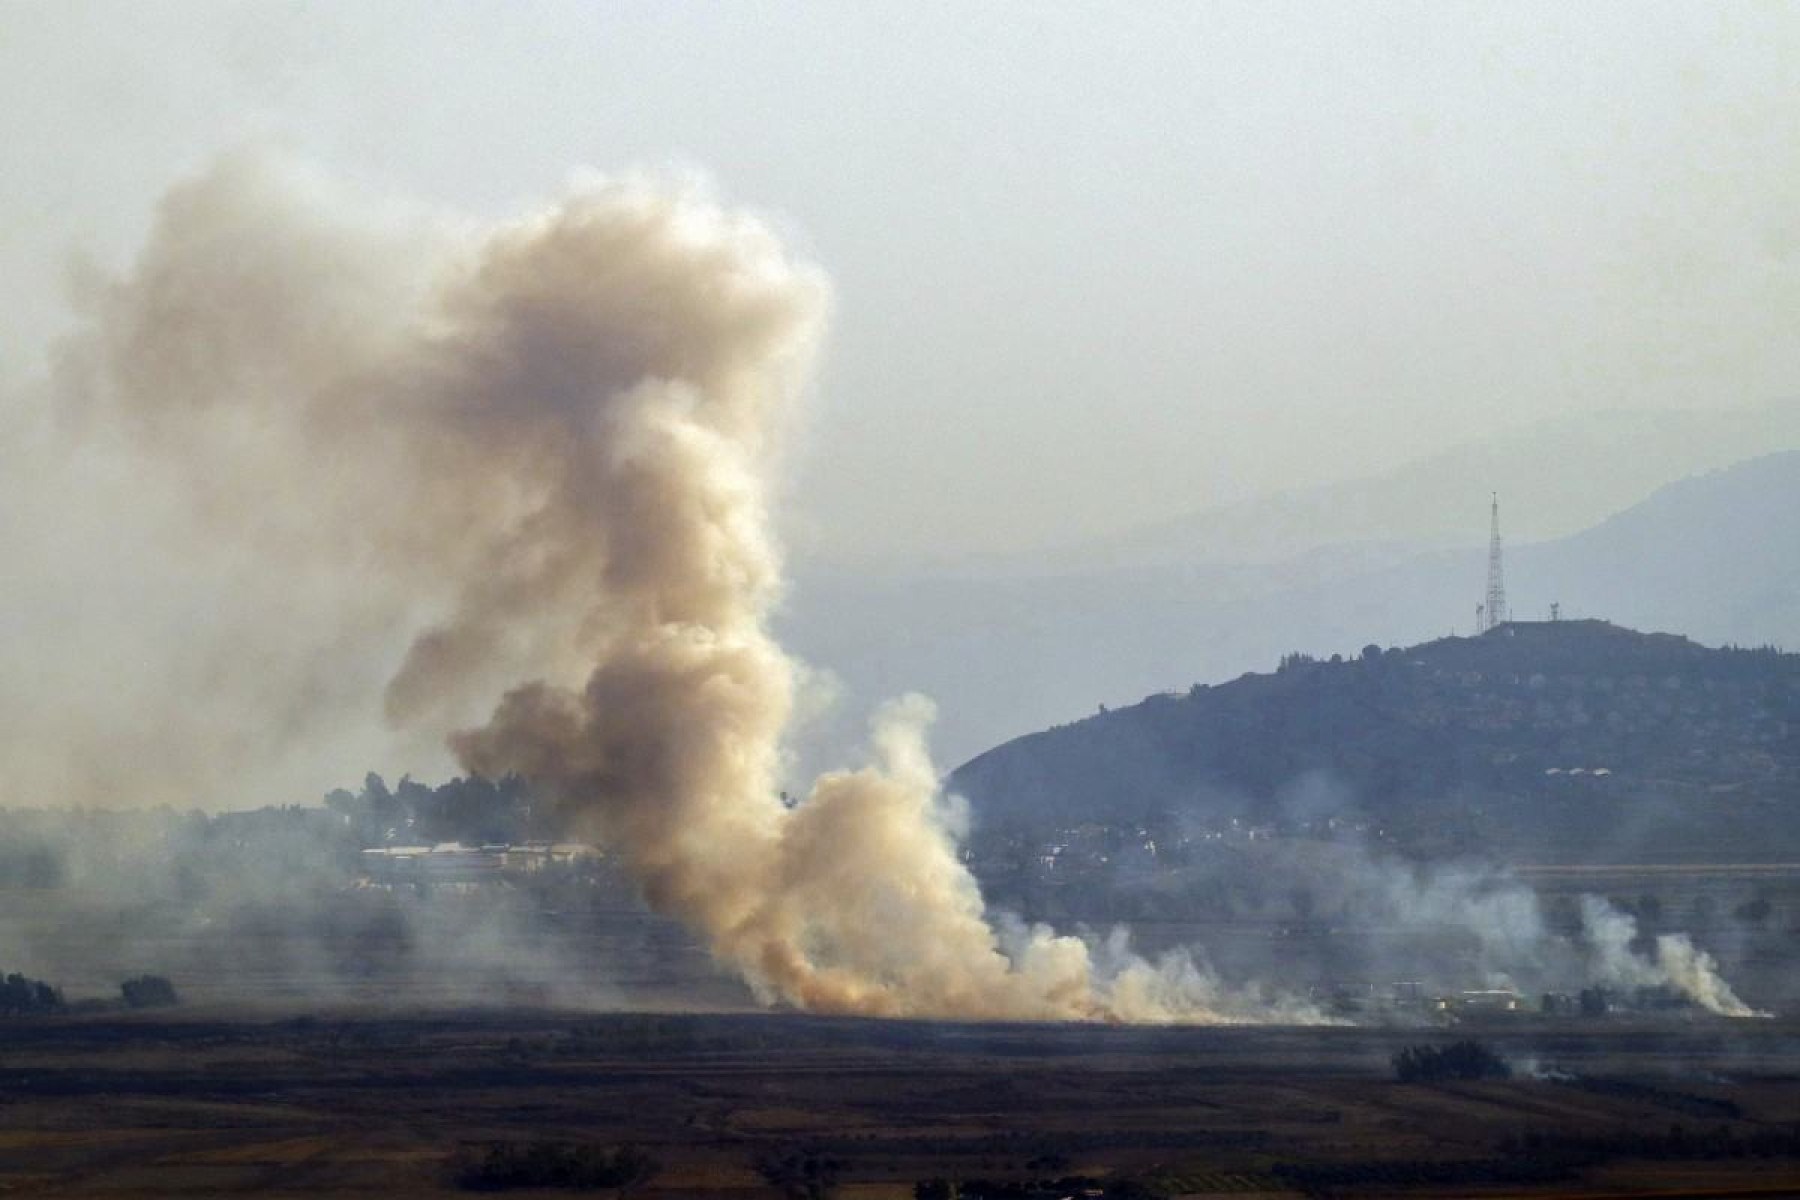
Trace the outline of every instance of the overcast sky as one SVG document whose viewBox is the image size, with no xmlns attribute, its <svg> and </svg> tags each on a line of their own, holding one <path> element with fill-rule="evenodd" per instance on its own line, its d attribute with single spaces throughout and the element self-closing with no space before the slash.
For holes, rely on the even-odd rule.
<svg viewBox="0 0 1800 1200">
<path fill-rule="evenodd" d="M 60 282 L 72 247 L 112 264 L 127 260 L 162 189 L 232 145 L 273 138 L 360 184 L 496 216 L 554 191 L 574 168 L 672 164 L 705 170 L 726 198 L 769 214 L 835 281 L 834 333 L 788 523 L 803 550 L 842 555 L 943 555 L 1083 537 L 1258 492 L 1378 471 L 1452 443 L 1566 412 L 1631 407 L 1739 407 L 1792 395 L 1800 356 L 1800 7 L 1792 4 L 786 4 L 0 4 L 0 351 L 2 377 L 29 376 L 61 317 Z"/>
</svg>

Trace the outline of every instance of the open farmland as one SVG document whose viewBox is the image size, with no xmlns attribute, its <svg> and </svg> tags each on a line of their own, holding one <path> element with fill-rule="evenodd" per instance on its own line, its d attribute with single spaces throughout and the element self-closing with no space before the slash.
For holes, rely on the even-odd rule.
<svg viewBox="0 0 1800 1200">
<path fill-rule="evenodd" d="M 1399 1084 L 1388 1065 L 1399 1046 L 1454 1036 L 1423 1030 L 1090 1027 L 873 1022 L 787 1015 L 576 1015 L 523 1011 L 398 1015 L 328 1012 L 256 1021 L 193 1010 L 179 1018 L 111 1015 L 13 1023 L 0 1050 L 0 1189 L 19 1195 L 182 1195 L 379 1196 L 460 1194 L 455 1168 L 491 1143 L 637 1144 L 661 1165 L 639 1195 L 778 1197 L 757 1164 L 805 1153 L 829 1161 L 841 1196 L 910 1196 L 914 1182 L 931 1177 L 1016 1180 L 1056 1173 L 1143 1179 L 1165 1192 L 1439 1194 L 1497 1178 L 1479 1194 L 1585 1195 L 1664 1187 L 1697 1194 L 1800 1186 L 1800 1158 L 1790 1157 L 1800 1103 L 1800 1028 L 1786 1020 L 1644 1024 L 1609 1020 L 1576 1031 L 1522 1020 L 1470 1031 L 1514 1064 L 1515 1078 L 1477 1083 Z"/>
</svg>

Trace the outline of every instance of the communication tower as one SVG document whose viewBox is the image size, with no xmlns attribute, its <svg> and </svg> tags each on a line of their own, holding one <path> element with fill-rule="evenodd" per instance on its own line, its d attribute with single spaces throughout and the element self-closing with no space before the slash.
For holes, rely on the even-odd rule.
<svg viewBox="0 0 1800 1200">
<path fill-rule="evenodd" d="M 1489 556 L 1486 595 L 1482 621 L 1478 623 L 1483 633 L 1507 621 L 1510 616 L 1506 601 L 1502 557 L 1502 545 L 1499 525 L 1497 492 L 1492 496 Z"/>
</svg>

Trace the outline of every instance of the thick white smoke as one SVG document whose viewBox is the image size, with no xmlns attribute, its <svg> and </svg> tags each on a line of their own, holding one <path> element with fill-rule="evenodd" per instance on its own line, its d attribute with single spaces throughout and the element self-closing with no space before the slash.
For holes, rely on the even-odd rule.
<svg viewBox="0 0 1800 1200">
<path fill-rule="evenodd" d="M 1654 957 L 1638 953 L 1631 948 L 1638 935 L 1636 919 L 1597 896 L 1588 895 L 1581 898 L 1583 937 L 1590 954 L 1589 975 L 1598 982 L 1627 987 L 1657 986 L 1670 988 L 1711 1012 L 1730 1017 L 1765 1016 L 1744 1003 L 1718 972 L 1715 959 L 1682 934 L 1663 934 L 1656 937 Z"/>
<path fill-rule="evenodd" d="M 1640 946 L 1637 920 L 1598 894 L 1579 896 L 1579 929 L 1566 936 L 1552 927 L 1539 894 L 1513 874 L 1490 865 L 1474 863 L 1411 864 L 1349 843 L 1313 848 L 1301 864 L 1270 862 L 1264 868 L 1302 872 L 1321 908 L 1352 914 L 1361 925 L 1390 931 L 1399 945 L 1412 952 L 1448 935 L 1469 946 L 1468 971 L 1485 987 L 1533 991 L 1595 985 L 1621 989 L 1664 987 L 1721 1016 L 1760 1016 L 1737 996 L 1718 971 L 1717 961 L 1682 934 L 1659 934 L 1648 952 Z M 1381 962 L 1378 955 L 1366 968 L 1383 967 L 1391 977 L 1411 973 L 1415 964 Z"/>
<path fill-rule="evenodd" d="M 413 629 L 384 686 L 385 716 L 401 728 L 447 732 L 463 765 L 490 776 L 520 772 L 581 831 L 620 852 L 654 907 L 682 917 L 767 998 L 828 1012 L 1033 1019 L 1228 1020 L 1272 1015 L 1260 996 L 1233 994 L 1183 955 L 1147 963 L 1116 942 L 1102 946 L 1040 928 L 996 930 L 957 851 L 924 743 L 928 705 L 904 701 L 879 718 L 871 766 L 824 776 L 798 804 L 783 803 L 778 784 L 799 670 L 767 632 L 783 576 L 766 506 L 821 331 L 828 293 L 819 271 L 789 258 L 764 223 L 723 209 L 691 182 L 590 179 L 541 212 L 493 226 L 433 219 L 406 233 L 374 227 L 315 180 L 259 155 L 238 155 L 167 197 L 143 256 L 123 279 L 94 288 L 86 330 L 65 349 L 58 378 L 64 410 L 92 428 L 127 431 L 133 450 L 162 465 L 209 540 L 252 546 L 269 572 L 337 582 L 326 616 L 355 618 L 339 645 L 365 654 L 384 631 Z"/>
</svg>

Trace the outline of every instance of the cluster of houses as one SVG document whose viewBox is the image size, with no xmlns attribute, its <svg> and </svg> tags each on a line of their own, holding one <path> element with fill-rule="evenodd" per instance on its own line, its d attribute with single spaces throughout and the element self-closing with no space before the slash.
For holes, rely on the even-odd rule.
<svg viewBox="0 0 1800 1200">
<path fill-rule="evenodd" d="M 1651 1012 L 1692 1007 L 1687 997 L 1667 986 L 1646 986 L 1633 989 L 1587 988 L 1576 994 L 1548 992 L 1534 999 L 1511 989 L 1476 989 L 1436 992 L 1417 981 L 1398 981 L 1384 987 L 1371 983 L 1328 984 L 1312 987 L 1309 998 L 1324 1010 L 1345 1016 L 1386 1013 L 1411 1014 L 1442 1020 L 1476 1020 L 1513 1015 L 1570 1016 L 1596 1017 L 1612 1012 Z"/>
<path fill-rule="evenodd" d="M 362 886 L 378 888 L 411 887 L 424 884 L 456 890 L 477 888 L 497 883 L 507 875 L 537 872 L 553 865 L 570 865 L 601 860 L 601 851 L 584 843 L 561 843 L 485 844 L 477 847 L 451 842 L 432 845 L 405 845 L 370 848 L 360 851 Z"/>
<path fill-rule="evenodd" d="M 1384 987 L 1373 983 L 1343 983 L 1319 985 L 1311 989 L 1310 999 L 1324 1009 L 1345 1016 L 1386 1012 L 1414 1014 L 1447 1018 L 1463 1016 L 1472 1017 L 1530 1011 L 1531 1006 L 1522 994 L 1508 989 L 1481 989 L 1435 992 L 1419 981 L 1397 981 Z"/>
</svg>

